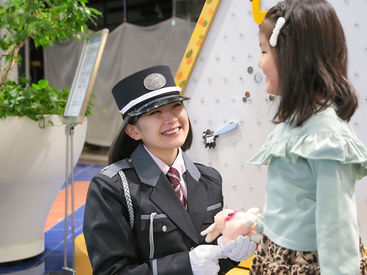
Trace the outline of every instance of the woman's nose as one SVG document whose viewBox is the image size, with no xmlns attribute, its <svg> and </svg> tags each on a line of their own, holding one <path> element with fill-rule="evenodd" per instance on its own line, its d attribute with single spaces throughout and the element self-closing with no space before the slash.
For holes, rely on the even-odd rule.
<svg viewBox="0 0 367 275">
<path fill-rule="evenodd" d="M 165 121 L 171 121 L 177 119 L 177 118 L 176 114 L 170 111 L 166 111 L 164 112 L 163 113 L 163 117 Z"/>
</svg>

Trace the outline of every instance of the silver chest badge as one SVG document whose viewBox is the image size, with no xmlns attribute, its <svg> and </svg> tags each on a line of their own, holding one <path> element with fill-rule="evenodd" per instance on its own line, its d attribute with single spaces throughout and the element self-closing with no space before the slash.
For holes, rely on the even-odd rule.
<svg viewBox="0 0 367 275">
<path fill-rule="evenodd" d="M 143 84 L 144 82 L 144 87 L 149 90 L 156 90 L 161 88 L 165 86 L 166 82 L 166 80 L 164 76 L 162 74 L 158 73 L 153 73 L 145 77 Z"/>
</svg>

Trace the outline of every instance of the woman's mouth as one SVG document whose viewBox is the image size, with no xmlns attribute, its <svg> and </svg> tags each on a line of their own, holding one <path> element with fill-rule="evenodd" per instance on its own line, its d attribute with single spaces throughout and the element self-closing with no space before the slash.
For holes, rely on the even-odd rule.
<svg viewBox="0 0 367 275">
<path fill-rule="evenodd" d="M 166 131 L 165 131 L 161 134 L 165 135 L 165 136 L 174 134 L 180 131 L 181 127 L 175 127 L 177 128 L 170 129 Z"/>
</svg>

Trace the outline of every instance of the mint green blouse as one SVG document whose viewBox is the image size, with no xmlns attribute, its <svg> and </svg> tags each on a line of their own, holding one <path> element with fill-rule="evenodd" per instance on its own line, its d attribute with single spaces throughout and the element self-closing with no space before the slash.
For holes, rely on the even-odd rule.
<svg viewBox="0 0 367 275">
<path fill-rule="evenodd" d="M 356 202 L 354 193 L 355 181 L 367 175 L 367 149 L 357 137 L 349 124 L 338 117 L 333 107 L 329 108 L 311 117 L 300 126 L 295 128 L 286 123 L 280 123 L 268 137 L 265 143 L 248 162 L 259 165 L 268 165 L 268 183 L 266 189 L 265 205 L 263 210 L 264 228 L 264 234 L 275 243 L 283 247 L 300 251 L 318 251 L 321 274 L 340 274 L 355 275 L 359 274 L 360 259 L 359 248 L 359 233 L 357 221 Z"/>
</svg>

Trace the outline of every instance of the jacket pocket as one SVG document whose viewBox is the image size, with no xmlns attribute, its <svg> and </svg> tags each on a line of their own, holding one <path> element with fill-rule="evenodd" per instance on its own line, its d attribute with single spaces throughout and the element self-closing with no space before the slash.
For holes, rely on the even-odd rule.
<svg viewBox="0 0 367 275">
<path fill-rule="evenodd" d="M 175 224 L 164 214 L 157 214 L 154 216 L 153 223 L 153 232 L 158 232 L 167 233 L 177 228 Z M 141 230 L 144 231 L 148 231 L 150 227 L 151 221 L 151 215 L 146 214 L 148 215 L 142 215 L 140 216 L 141 222 Z"/>
<path fill-rule="evenodd" d="M 206 224 L 210 224 L 214 222 L 214 217 L 218 212 L 222 210 L 222 204 L 223 203 L 219 202 L 218 203 L 207 206 L 207 211 L 205 217 L 204 223 Z"/>
</svg>

